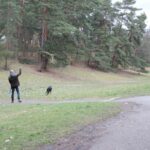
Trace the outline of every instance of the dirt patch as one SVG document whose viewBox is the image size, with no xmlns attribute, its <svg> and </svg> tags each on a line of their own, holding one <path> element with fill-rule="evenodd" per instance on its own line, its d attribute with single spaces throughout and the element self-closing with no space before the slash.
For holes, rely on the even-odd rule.
<svg viewBox="0 0 150 150">
<path fill-rule="evenodd" d="M 73 81 L 81 80 L 80 79 L 72 76 L 63 74 L 59 72 L 54 69 L 49 70 L 47 73 L 50 74 L 55 78 L 66 80 Z"/>
<path fill-rule="evenodd" d="M 74 81 L 81 80 L 79 78 L 72 76 L 69 75 L 71 74 L 65 75 L 67 74 L 62 73 L 60 67 L 59 69 L 55 68 L 51 68 L 46 71 L 41 71 L 43 72 L 37 71 L 39 70 L 36 66 L 32 65 L 29 66 L 28 64 L 29 68 L 30 68 L 30 72 L 32 72 L 34 74 L 42 76 L 40 75 L 44 76 L 42 75 L 46 76 L 51 77 L 55 79 L 62 80 L 70 81 Z"/>
</svg>

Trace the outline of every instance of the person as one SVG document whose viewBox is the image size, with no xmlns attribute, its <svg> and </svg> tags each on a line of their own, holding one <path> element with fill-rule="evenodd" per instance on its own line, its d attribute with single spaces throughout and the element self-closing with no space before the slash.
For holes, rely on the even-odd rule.
<svg viewBox="0 0 150 150">
<path fill-rule="evenodd" d="M 21 69 L 19 69 L 19 73 L 17 75 L 16 72 L 14 70 L 10 70 L 10 74 L 8 79 L 11 87 L 11 102 L 14 103 L 14 93 L 16 89 L 18 101 L 19 102 L 21 103 L 22 101 L 20 99 L 20 93 L 19 89 L 20 83 L 18 78 L 21 74 L 22 73 Z"/>
</svg>

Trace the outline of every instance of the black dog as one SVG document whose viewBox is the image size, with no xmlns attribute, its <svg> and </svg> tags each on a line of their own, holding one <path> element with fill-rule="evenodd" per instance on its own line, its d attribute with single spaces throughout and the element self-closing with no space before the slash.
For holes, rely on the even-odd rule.
<svg viewBox="0 0 150 150">
<path fill-rule="evenodd" d="M 52 86 L 48 86 L 47 90 L 46 91 L 46 95 L 47 95 L 52 92 Z"/>
</svg>

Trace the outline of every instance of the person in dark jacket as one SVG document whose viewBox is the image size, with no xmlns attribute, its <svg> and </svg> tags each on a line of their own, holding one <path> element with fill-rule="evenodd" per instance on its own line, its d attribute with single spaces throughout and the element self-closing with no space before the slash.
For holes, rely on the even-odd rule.
<svg viewBox="0 0 150 150">
<path fill-rule="evenodd" d="M 14 103 L 14 93 L 16 89 L 17 94 L 18 102 L 23 102 L 20 100 L 20 96 L 19 87 L 20 85 L 18 77 L 20 76 L 22 71 L 20 70 L 22 69 L 19 69 L 19 73 L 17 75 L 14 70 L 10 70 L 10 75 L 8 79 L 11 87 L 11 102 Z"/>
</svg>

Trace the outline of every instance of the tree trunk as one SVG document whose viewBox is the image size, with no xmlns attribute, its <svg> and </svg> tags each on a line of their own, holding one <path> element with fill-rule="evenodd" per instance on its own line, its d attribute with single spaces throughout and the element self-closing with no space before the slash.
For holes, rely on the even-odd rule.
<svg viewBox="0 0 150 150">
<path fill-rule="evenodd" d="M 7 70 L 8 70 L 8 59 L 9 58 L 5 57 L 5 62 L 4 69 Z"/>
<path fill-rule="evenodd" d="M 48 64 L 49 60 L 49 57 L 41 54 L 41 59 L 40 72 L 48 70 L 47 69 Z"/>
<path fill-rule="evenodd" d="M 42 11 L 42 13 L 44 17 L 43 16 L 42 27 L 41 42 L 41 47 L 43 50 L 44 46 L 44 45 L 48 38 L 48 24 L 46 20 L 48 15 L 48 11 L 47 7 L 44 7 Z M 40 69 L 41 73 L 44 69 L 45 72 L 47 69 L 49 58 L 48 56 L 44 55 L 41 54 L 41 64 Z M 47 0 L 44 1 L 47 2 Z"/>
<path fill-rule="evenodd" d="M 48 35 L 48 24 L 46 20 L 48 15 L 48 10 L 46 6 L 45 8 L 43 8 L 42 12 L 43 16 L 42 27 L 42 33 L 41 37 L 42 35 L 41 40 L 41 47 L 43 48 L 46 41 L 47 41 Z M 48 0 L 44 1 L 47 2 L 47 1 Z"/>
</svg>

